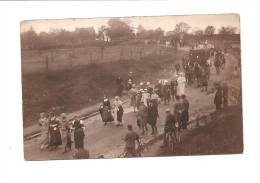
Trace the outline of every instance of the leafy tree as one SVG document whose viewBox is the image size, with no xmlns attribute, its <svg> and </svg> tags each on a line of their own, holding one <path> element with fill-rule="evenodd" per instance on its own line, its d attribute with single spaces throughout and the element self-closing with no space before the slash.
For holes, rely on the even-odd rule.
<svg viewBox="0 0 260 183">
<path fill-rule="evenodd" d="M 219 34 L 226 35 L 231 35 L 236 33 L 236 29 L 238 29 L 236 27 L 228 26 L 224 27 L 223 25 L 218 31 Z"/>
<path fill-rule="evenodd" d="M 200 36 L 204 34 L 203 30 L 199 29 L 195 31 L 194 34 L 198 36 Z"/>
<path fill-rule="evenodd" d="M 38 42 L 38 38 L 37 34 L 33 28 L 32 26 L 30 29 L 31 30 L 21 33 L 21 44 L 22 48 L 29 49 L 35 49 L 37 46 Z"/>
<path fill-rule="evenodd" d="M 204 31 L 204 34 L 207 35 L 213 35 L 215 32 L 215 27 L 210 25 L 206 27 Z"/>
<path fill-rule="evenodd" d="M 158 39 L 163 37 L 164 36 L 164 32 L 159 26 L 158 28 L 154 30 L 154 34 L 153 37 Z"/>
<path fill-rule="evenodd" d="M 105 36 L 106 32 L 105 34 L 107 28 L 105 27 L 107 26 L 102 25 L 102 26 L 98 28 L 98 32 L 97 37 L 102 40 L 105 41 Z"/>
<path fill-rule="evenodd" d="M 132 29 L 129 25 L 129 24 L 125 22 L 120 20 L 120 18 L 113 18 L 108 21 L 108 28 L 106 29 L 106 33 L 111 39 L 112 40 L 119 40 L 127 38 L 128 39 L 134 37 L 134 34 Z"/>
</svg>

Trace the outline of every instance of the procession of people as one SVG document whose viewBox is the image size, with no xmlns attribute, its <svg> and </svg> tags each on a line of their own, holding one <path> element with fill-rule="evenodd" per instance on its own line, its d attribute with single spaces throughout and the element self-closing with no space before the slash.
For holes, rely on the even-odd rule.
<svg viewBox="0 0 260 183">
<path fill-rule="evenodd" d="M 166 114 L 163 143 L 161 147 L 167 147 L 166 138 L 169 134 L 174 137 L 176 143 L 181 143 L 181 131 L 187 130 L 189 119 L 189 100 L 186 94 L 186 89 L 194 84 L 201 88 L 202 92 L 207 92 L 211 71 L 212 61 L 215 61 L 216 74 L 220 74 L 220 68 L 224 68 L 225 60 L 224 55 L 219 51 L 211 50 L 207 53 L 198 52 L 191 50 L 188 57 L 184 57 L 182 61 L 182 69 L 179 63 L 175 65 L 175 71 L 172 77 L 168 79 L 159 79 L 157 83 L 153 83 L 149 81 L 145 82 L 135 83 L 133 72 L 129 72 L 128 78 L 124 81 L 120 76 L 116 79 L 116 95 L 112 101 L 105 93 L 99 109 L 101 119 L 104 125 L 113 124 L 117 127 L 122 127 L 124 123 L 124 107 L 122 98 L 124 89 L 130 100 L 130 104 L 136 117 L 136 126 L 140 129 L 141 135 L 148 135 L 148 124 L 151 129 L 151 135 L 157 135 L 157 121 L 159 117 L 159 105 L 167 105 L 172 106 L 166 109 Z M 43 111 L 40 115 L 39 125 L 41 126 L 40 150 L 46 149 L 53 150 L 60 146 L 64 146 L 64 153 L 71 151 L 73 142 L 76 151 L 73 158 L 89 157 L 89 152 L 84 148 L 85 130 L 84 122 L 77 117 L 72 120 L 68 120 L 66 114 L 62 113 L 59 117 L 52 111 L 44 113 Z M 124 139 L 126 144 L 125 149 L 126 157 L 131 157 L 138 156 L 137 150 L 140 143 L 140 137 L 133 129 L 133 124 L 127 126 L 128 131 Z M 228 106 L 228 87 L 226 83 L 221 84 L 216 84 L 216 92 L 214 102 L 217 111 Z M 137 147 L 133 144 L 137 143 Z"/>
</svg>

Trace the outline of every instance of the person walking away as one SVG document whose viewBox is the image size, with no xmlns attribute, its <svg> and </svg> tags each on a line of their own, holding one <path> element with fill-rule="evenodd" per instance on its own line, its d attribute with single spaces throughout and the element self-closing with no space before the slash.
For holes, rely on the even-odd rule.
<svg viewBox="0 0 260 183">
<path fill-rule="evenodd" d="M 56 149 L 59 145 L 63 144 L 62 143 L 60 128 L 60 123 L 56 116 L 55 116 L 54 112 L 50 112 L 50 120 L 49 125 L 50 139 L 50 143 L 49 145 L 51 149 L 49 150 L 53 150 Z"/>
<path fill-rule="evenodd" d="M 124 139 L 125 143 L 125 157 L 134 157 L 138 156 L 138 154 L 137 150 L 140 146 L 140 143 L 139 136 L 135 131 L 134 133 L 132 125 L 128 125 L 127 127 L 128 131 L 127 134 L 126 134 Z M 136 148 L 136 144 L 137 142 L 137 146 Z"/>
<path fill-rule="evenodd" d="M 49 121 L 46 113 L 42 112 L 41 114 L 40 112 L 40 118 L 38 123 L 40 127 L 41 134 L 40 139 L 40 150 L 42 150 L 46 149 L 49 145 Z"/>
<path fill-rule="evenodd" d="M 217 86 L 217 91 L 216 91 L 214 99 L 214 103 L 216 107 L 216 111 L 217 111 L 221 110 L 222 102 L 223 95 L 221 86 L 219 85 L 221 84 L 217 84 L 216 88 Z"/>
<path fill-rule="evenodd" d="M 160 147 L 162 148 L 167 147 L 167 134 L 169 134 L 173 132 L 174 128 L 174 124 L 176 123 L 176 119 L 175 118 L 173 114 L 172 116 L 170 109 L 166 109 L 165 114 L 166 112 L 166 115 L 164 127 L 163 139 L 163 143 Z"/>
<path fill-rule="evenodd" d="M 185 74 L 181 72 L 178 77 L 177 80 L 178 85 L 177 88 L 177 95 L 180 96 L 185 94 L 185 90 L 186 80 L 184 75 Z"/>
<path fill-rule="evenodd" d="M 73 123 L 74 133 L 74 140 L 76 152 L 80 150 L 78 149 L 84 148 L 84 136 L 85 138 L 84 127 L 83 122 L 76 117 L 76 118 Z"/>
<path fill-rule="evenodd" d="M 123 104 L 121 100 L 120 100 L 118 96 L 115 97 L 114 105 L 113 103 L 114 110 L 113 110 L 115 115 L 115 119 L 117 120 L 116 126 L 121 126 L 122 124 L 122 119 L 124 111 L 122 105 Z"/>
<path fill-rule="evenodd" d="M 181 100 L 183 106 L 183 110 L 181 116 L 181 128 L 183 129 L 187 129 L 187 124 L 189 120 L 189 102 L 184 94 L 183 96 L 182 94 L 181 98 L 182 102 Z"/>
<path fill-rule="evenodd" d="M 223 85 L 222 89 L 223 97 L 223 106 L 224 108 L 228 107 L 228 86 L 226 82 L 224 82 Z"/>
</svg>

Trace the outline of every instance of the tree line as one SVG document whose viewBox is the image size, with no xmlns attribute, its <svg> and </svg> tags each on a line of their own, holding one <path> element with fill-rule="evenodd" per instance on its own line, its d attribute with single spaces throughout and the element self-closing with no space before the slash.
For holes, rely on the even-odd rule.
<svg viewBox="0 0 260 183">
<path fill-rule="evenodd" d="M 31 29 L 27 31 L 21 33 L 21 49 L 36 49 L 41 50 L 46 49 L 65 48 L 69 48 L 82 47 L 90 45 L 100 45 L 104 46 L 105 43 L 112 42 L 120 42 L 135 39 L 151 39 L 155 40 L 172 39 L 182 39 L 186 35 L 190 35 L 199 36 L 203 35 L 210 36 L 218 34 L 219 35 L 234 35 L 236 32 L 236 28 L 231 26 L 224 26 L 217 30 L 214 26 L 208 25 L 204 30 L 196 28 L 192 30 L 191 26 L 184 22 L 180 22 L 176 24 L 174 30 L 166 32 L 159 27 L 155 29 L 151 29 L 147 30 L 141 24 L 137 27 L 131 26 L 129 22 L 121 20 L 120 18 L 112 18 L 108 20 L 107 25 L 103 25 L 99 27 L 97 31 L 92 27 L 84 28 L 77 28 L 73 31 L 69 31 L 64 29 L 54 30 L 47 32 L 43 32 L 37 33 L 31 26 Z"/>
</svg>

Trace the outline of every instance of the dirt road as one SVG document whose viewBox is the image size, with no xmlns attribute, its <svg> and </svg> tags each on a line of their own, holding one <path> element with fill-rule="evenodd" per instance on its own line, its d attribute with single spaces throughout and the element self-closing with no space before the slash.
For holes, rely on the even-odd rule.
<svg viewBox="0 0 260 183">
<path fill-rule="evenodd" d="M 127 130 L 126 128 L 127 124 L 131 124 L 134 126 L 134 130 L 140 134 L 140 130 L 137 128 L 135 114 L 129 104 L 129 100 L 127 100 L 123 107 L 124 107 L 125 113 L 123 118 L 124 124 L 122 127 L 117 127 L 113 124 L 111 124 L 104 126 L 99 115 L 90 118 L 84 121 L 86 129 L 85 132 L 85 147 L 89 150 L 91 158 L 98 158 L 98 156 L 102 155 L 106 158 L 116 157 L 123 151 L 124 143 L 123 138 Z M 186 93 L 187 97 L 190 102 L 190 115 L 191 119 L 198 116 L 196 115 L 207 114 L 213 111 L 215 106 L 214 107 L 213 101 L 214 93 L 208 94 L 200 91 L 200 89 L 194 86 L 186 87 Z M 40 151 L 39 147 L 38 138 L 27 141 L 24 142 L 24 156 L 26 160 L 40 160 L 69 159 L 73 159 L 74 150 L 68 153 L 62 154 L 64 145 L 53 151 Z M 169 105 L 159 104 L 159 114 L 160 116 L 157 123 L 158 129 L 158 135 L 162 132 L 164 124 L 165 114 L 165 109 L 169 108 L 173 110 L 173 102 Z M 216 76 L 213 66 L 211 80 L 209 84 L 209 88 L 213 88 L 212 87 L 214 81 L 222 79 L 223 76 Z M 157 136 L 150 135 L 151 131 L 149 127 L 149 134 L 140 137 L 145 141 L 155 138 Z M 172 74 L 170 71 L 164 72 L 163 75 L 168 78 L 170 78 Z"/>
</svg>

